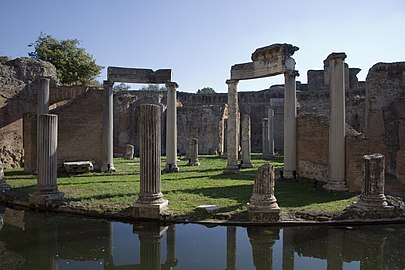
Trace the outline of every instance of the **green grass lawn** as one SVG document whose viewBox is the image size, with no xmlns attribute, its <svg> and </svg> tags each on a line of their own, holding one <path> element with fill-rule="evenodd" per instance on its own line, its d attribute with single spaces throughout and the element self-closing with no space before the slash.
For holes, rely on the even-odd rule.
<svg viewBox="0 0 405 270">
<path fill-rule="evenodd" d="M 222 207 L 220 212 L 231 212 L 238 213 L 246 210 L 249 199 L 252 194 L 254 177 L 258 167 L 266 162 L 270 162 L 278 171 L 283 165 L 281 156 L 268 161 L 261 159 L 260 155 L 256 154 L 252 155 L 252 162 L 255 167 L 250 169 L 243 169 L 241 174 L 223 174 L 226 164 L 226 160 L 216 156 L 200 156 L 201 166 L 189 167 L 186 160 L 179 161 L 180 172 L 162 174 L 162 191 L 165 198 L 169 200 L 169 208 L 177 216 L 185 215 L 197 218 L 196 206 L 204 204 L 214 204 Z M 59 190 L 64 192 L 66 200 L 79 201 L 95 207 L 122 209 L 131 206 L 136 201 L 139 190 L 140 179 L 139 170 L 139 158 L 128 160 L 117 158 L 113 160 L 117 173 L 93 173 L 77 175 L 58 175 Z M 295 181 L 291 180 L 277 180 L 275 189 L 278 203 L 283 211 L 297 211 L 301 210 L 333 212 L 342 210 L 354 200 L 355 196 L 351 194 L 335 194 L 325 191 L 319 186 L 318 191 L 314 190 L 312 181 L 308 180 Z M 22 169 L 5 171 L 8 184 L 15 190 L 26 193 L 35 191 L 36 180 L 34 176 L 24 175 Z M 165 164 L 165 158 L 162 156 L 162 169 Z"/>
</svg>

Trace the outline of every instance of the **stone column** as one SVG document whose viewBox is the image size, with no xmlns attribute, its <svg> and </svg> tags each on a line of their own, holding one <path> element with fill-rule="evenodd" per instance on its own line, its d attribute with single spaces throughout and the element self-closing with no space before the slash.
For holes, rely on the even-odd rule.
<svg viewBox="0 0 405 270">
<path fill-rule="evenodd" d="M 187 165 L 190 166 L 198 166 L 200 165 L 198 157 L 198 139 L 194 138 L 191 138 L 189 141 L 190 145 L 189 146 L 189 152 L 190 150 L 189 157 L 189 161 Z"/>
<path fill-rule="evenodd" d="M 251 126 L 250 115 L 242 115 L 242 161 L 241 168 L 253 168 L 253 166 L 251 162 Z"/>
<path fill-rule="evenodd" d="M 228 85 L 228 110 L 227 133 L 227 166 L 224 173 L 238 173 L 240 172 L 238 164 L 239 136 L 238 129 L 239 122 L 238 121 L 238 115 L 239 111 L 238 104 L 238 97 L 237 88 L 238 80 L 227 80 L 226 82 Z"/>
<path fill-rule="evenodd" d="M 140 146 L 140 192 L 137 200 L 134 205 L 134 215 L 137 217 L 155 219 L 159 219 L 161 212 L 165 210 L 168 205 L 168 201 L 164 199 L 161 190 L 161 172 L 160 168 L 161 162 L 161 109 L 159 105 L 145 104 L 140 105 L 140 129 L 141 133 Z"/>
<path fill-rule="evenodd" d="M 58 191 L 57 180 L 57 141 L 58 119 L 58 115 L 48 114 L 43 114 L 38 116 L 37 152 L 37 166 L 38 170 L 37 181 L 37 191 L 29 196 L 29 204 L 43 204 L 52 203 L 63 200 L 63 193 Z"/>
<path fill-rule="evenodd" d="M 237 228 L 234 226 L 227 226 L 227 245 L 226 260 L 226 270 L 235 270 L 236 268 L 236 250 L 236 234 Z"/>
<path fill-rule="evenodd" d="M 49 96 L 50 88 L 49 90 L 50 82 L 50 78 L 48 77 L 42 77 L 38 80 L 40 81 L 40 86 L 38 92 L 37 111 L 37 115 L 44 114 L 48 114 L 49 112 Z"/>
<path fill-rule="evenodd" d="M 126 144 L 125 149 L 125 159 L 134 159 L 134 145 L 130 144 Z"/>
<path fill-rule="evenodd" d="M 105 80 L 103 83 L 104 93 L 103 116 L 103 152 L 101 170 L 103 172 L 114 172 L 115 168 L 113 162 L 113 82 Z"/>
<path fill-rule="evenodd" d="M 0 192 L 4 192 L 10 190 L 10 186 L 6 183 L 6 179 L 5 179 L 3 163 L 0 160 Z"/>
<path fill-rule="evenodd" d="M 324 186 L 326 190 L 337 191 L 347 191 L 348 189 L 345 179 L 345 77 L 344 60 L 346 57 L 346 53 L 331 53 L 325 61 L 329 61 L 330 91 L 330 113 L 329 136 L 329 182 Z"/>
<path fill-rule="evenodd" d="M 268 118 L 263 118 L 262 121 L 262 154 L 263 158 L 268 158 L 269 156 L 269 135 Z"/>
<path fill-rule="evenodd" d="M 222 153 L 222 157 L 225 158 L 227 158 L 227 141 L 228 143 L 227 137 L 228 123 L 228 119 L 223 119 L 223 134 L 222 132 L 223 138 Z"/>
<path fill-rule="evenodd" d="M 166 124 L 166 166 L 164 170 L 166 172 L 178 172 L 179 170 L 177 163 L 177 115 L 176 100 L 177 102 L 176 93 L 176 88 L 178 88 L 178 84 L 174 82 L 166 82 L 167 94 L 167 111 L 166 115 L 167 119 Z"/>
<path fill-rule="evenodd" d="M 285 78 L 284 97 L 284 178 L 293 178 L 293 171 L 296 171 L 296 118 L 297 114 L 296 103 L 296 76 L 298 76 L 298 71 L 292 71 L 284 74 Z"/>
<path fill-rule="evenodd" d="M 271 164 L 267 163 L 259 167 L 254 183 L 253 188 L 253 193 L 250 199 L 250 202 L 248 206 L 248 212 L 250 221 L 268 221 L 270 222 L 279 221 L 280 209 L 277 203 L 276 197 L 274 195 L 274 191 L 275 177 L 273 167 Z"/>
<path fill-rule="evenodd" d="M 274 110 L 273 108 L 269 108 L 268 111 L 268 129 L 269 147 L 268 146 L 269 151 L 268 152 L 270 157 L 274 157 Z"/>
</svg>

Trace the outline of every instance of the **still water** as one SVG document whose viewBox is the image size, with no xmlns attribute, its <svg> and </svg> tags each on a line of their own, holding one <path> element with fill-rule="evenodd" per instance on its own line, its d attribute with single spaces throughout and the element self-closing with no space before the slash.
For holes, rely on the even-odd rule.
<svg viewBox="0 0 405 270">
<path fill-rule="evenodd" d="M 54 270 L 83 269 L 87 270 L 98 269 L 123 270 L 140 269 L 145 270 L 154 269 L 262 269 L 307 270 L 326 269 L 330 270 L 379 269 L 405 269 L 405 225 L 366 226 L 352 227 L 286 227 L 282 228 L 268 227 L 232 227 L 218 226 L 209 228 L 201 225 L 181 224 L 167 226 L 151 223 L 130 224 L 74 217 L 50 215 L 0 208 L 0 269 L 50 269 Z"/>
</svg>

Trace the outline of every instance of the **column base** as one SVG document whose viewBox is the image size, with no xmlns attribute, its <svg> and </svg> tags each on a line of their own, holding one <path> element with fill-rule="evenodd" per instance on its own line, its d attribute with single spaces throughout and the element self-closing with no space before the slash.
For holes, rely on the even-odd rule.
<svg viewBox="0 0 405 270">
<path fill-rule="evenodd" d="M 229 174 L 237 174 L 241 173 L 240 170 L 239 166 L 235 165 L 228 165 L 226 169 L 225 168 L 224 173 Z"/>
<path fill-rule="evenodd" d="M 29 205 L 36 205 L 41 206 L 56 205 L 60 204 L 65 201 L 64 200 L 64 193 L 60 192 L 56 190 L 55 192 L 47 192 L 37 191 L 29 195 L 28 201 Z"/>
<path fill-rule="evenodd" d="M 348 187 L 346 183 L 344 182 L 328 182 L 327 184 L 323 186 L 323 188 L 329 191 L 340 192 L 346 192 L 348 191 Z"/>
<path fill-rule="evenodd" d="M 248 162 L 244 162 L 241 164 L 241 168 L 253 168 L 254 167 L 252 163 L 250 161 Z"/>
<path fill-rule="evenodd" d="M 163 170 L 163 172 L 168 173 L 170 173 L 179 172 L 179 168 L 178 168 L 177 164 L 166 164 L 166 166 Z"/>
<path fill-rule="evenodd" d="M 200 163 L 198 159 L 196 160 L 189 160 L 189 163 L 188 161 L 187 166 L 200 166 Z"/>
<path fill-rule="evenodd" d="M 149 202 L 145 203 L 138 201 L 133 205 L 133 213 L 134 217 L 138 218 L 153 219 L 160 219 L 161 214 L 166 210 L 168 209 L 168 200 L 163 199 L 160 202 L 152 203 Z"/>
<path fill-rule="evenodd" d="M 270 205 L 265 205 L 265 206 L 249 204 L 248 207 L 249 220 L 255 222 L 275 222 L 279 221 L 280 217 L 280 213 L 281 211 L 276 201 L 273 205 L 269 206 Z"/>
<path fill-rule="evenodd" d="M 283 170 L 283 178 L 288 179 L 294 179 L 294 175 L 293 171 L 289 171 Z"/>
<path fill-rule="evenodd" d="M 103 172 L 116 172 L 116 170 L 113 163 L 109 164 L 102 164 L 100 168 L 100 171 Z"/>
</svg>

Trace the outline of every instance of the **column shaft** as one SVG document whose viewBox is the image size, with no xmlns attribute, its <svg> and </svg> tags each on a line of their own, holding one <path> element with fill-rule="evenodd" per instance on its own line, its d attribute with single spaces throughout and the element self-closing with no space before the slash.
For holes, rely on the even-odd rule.
<svg viewBox="0 0 405 270">
<path fill-rule="evenodd" d="M 200 165 L 198 157 L 198 139 L 196 138 L 191 138 L 189 141 L 189 161 L 188 165 L 191 166 L 198 166 Z"/>
<path fill-rule="evenodd" d="M 6 183 L 6 180 L 4 174 L 4 169 L 3 164 L 0 159 L 0 192 L 2 192 L 10 190 L 10 186 Z"/>
<path fill-rule="evenodd" d="M 113 87 L 113 83 L 108 81 L 104 81 L 103 85 L 104 91 L 103 126 L 103 153 L 101 171 L 106 172 L 116 171 L 115 170 L 113 162 Z"/>
<path fill-rule="evenodd" d="M 268 124 L 269 150 L 269 156 L 273 157 L 274 155 L 274 109 L 270 108 L 268 110 Z"/>
<path fill-rule="evenodd" d="M 176 94 L 176 89 L 178 86 L 176 82 L 166 83 L 167 93 L 167 111 L 166 115 L 167 119 L 166 124 L 166 166 L 165 171 L 170 172 L 175 172 L 179 171 L 177 164 L 177 112 L 176 103 L 177 99 Z"/>
<path fill-rule="evenodd" d="M 242 115 L 242 162 L 241 167 L 244 168 L 252 168 L 253 166 L 251 162 L 251 126 L 250 115 Z"/>
<path fill-rule="evenodd" d="M 50 88 L 49 90 L 50 82 L 50 78 L 45 77 L 41 77 L 40 80 L 40 86 L 38 90 L 38 96 L 37 109 L 37 113 L 38 115 L 43 114 L 48 114 L 49 112 L 49 96 Z"/>
<path fill-rule="evenodd" d="M 269 135 L 268 118 L 263 118 L 262 121 L 262 154 L 264 158 L 268 158 L 269 156 Z"/>
<path fill-rule="evenodd" d="M 238 99 L 237 86 L 238 80 L 227 80 L 226 82 L 228 85 L 228 110 L 227 133 L 227 167 L 225 170 L 226 173 L 239 173 L 240 171 L 238 165 L 239 136 L 238 129 L 239 131 L 238 124 L 239 126 L 238 117 L 239 110 L 238 105 Z"/>
</svg>

